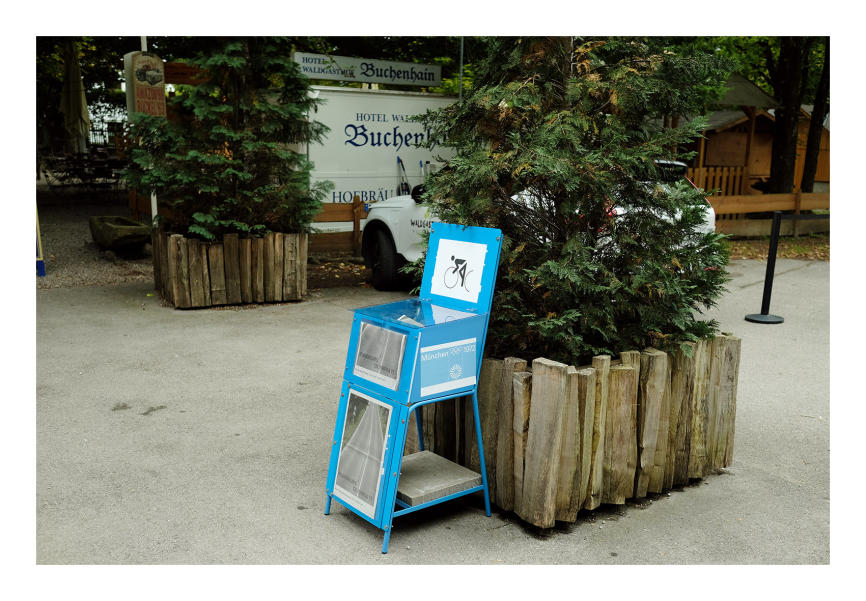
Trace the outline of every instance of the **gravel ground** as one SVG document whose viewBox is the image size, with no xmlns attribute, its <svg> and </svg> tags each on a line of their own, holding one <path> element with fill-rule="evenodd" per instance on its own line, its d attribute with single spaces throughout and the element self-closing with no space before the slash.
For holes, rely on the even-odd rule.
<svg viewBox="0 0 866 601">
<path fill-rule="evenodd" d="M 125 192 L 102 192 L 94 194 L 66 191 L 60 195 L 53 194 L 48 188 L 37 184 L 37 203 L 46 273 L 45 277 L 36 277 L 37 288 L 56 288 L 115 284 L 153 281 L 152 250 L 148 243 L 142 251 L 134 255 L 103 252 L 93 241 L 88 224 L 89 217 L 116 215 L 132 218 Z M 349 253 L 327 253 L 312 256 L 308 269 L 308 289 L 312 292 L 323 288 L 346 287 L 370 287 L 370 270 L 364 268 L 363 263 Z"/>
<path fill-rule="evenodd" d="M 46 277 L 36 276 L 37 288 L 55 288 L 153 281 L 152 253 L 148 243 L 139 254 L 114 255 L 101 251 L 92 238 L 88 223 L 89 217 L 116 215 L 131 217 L 125 192 L 109 192 L 87 193 L 67 191 L 57 196 L 47 189 L 37 185 L 37 204 Z"/>
</svg>

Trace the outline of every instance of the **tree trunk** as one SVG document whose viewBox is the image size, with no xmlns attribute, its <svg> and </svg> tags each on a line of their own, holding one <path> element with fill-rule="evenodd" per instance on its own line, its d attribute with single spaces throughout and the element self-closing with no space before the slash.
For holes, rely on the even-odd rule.
<svg viewBox="0 0 866 601">
<path fill-rule="evenodd" d="M 830 73 L 830 38 L 826 37 L 824 41 L 825 47 L 824 63 L 817 88 L 806 145 L 801 191 L 807 193 L 813 192 L 814 185 L 818 162 L 824 121 L 829 111 Z"/>
<path fill-rule="evenodd" d="M 769 184 L 769 193 L 793 193 L 797 152 L 797 126 L 808 69 L 806 58 L 812 43 L 810 39 L 802 37 L 781 37 L 779 57 L 776 61 L 766 45 L 765 50 L 767 55 L 768 69 L 775 94 L 781 105 L 775 110 L 775 123 Z"/>
</svg>

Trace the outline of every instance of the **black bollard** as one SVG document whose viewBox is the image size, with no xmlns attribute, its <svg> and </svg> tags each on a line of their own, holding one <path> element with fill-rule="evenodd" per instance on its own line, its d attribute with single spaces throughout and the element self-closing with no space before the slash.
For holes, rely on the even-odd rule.
<svg viewBox="0 0 866 601">
<path fill-rule="evenodd" d="M 773 219 L 770 245 L 768 255 L 761 312 L 760 314 L 750 314 L 745 316 L 745 320 L 750 322 L 768 324 L 777 324 L 785 322 L 783 317 L 769 314 L 769 310 L 778 242 L 782 217 L 781 211 L 775 211 L 773 214 Z"/>
</svg>

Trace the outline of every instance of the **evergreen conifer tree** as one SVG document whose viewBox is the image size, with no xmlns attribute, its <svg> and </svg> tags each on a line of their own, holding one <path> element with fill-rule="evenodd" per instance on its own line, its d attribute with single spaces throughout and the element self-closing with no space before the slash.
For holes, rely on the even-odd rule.
<svg viewBox="0 0 866 601">
<path fill-rule="evenodd" d="M 243 237 L 257 237 L 269 231 L 292 233 L 307 231 L 314 216 L 321 211 L 321 201 L 332 187 L 330 182 L 310 184 L 312 163 L 292 145 L 320 142 L 328 128 L 307 117 L 321 101 L 309 96 L 310 83 L 291 59 L 291 44 L 287 38 L 217 38 L 190 63 L 207 71 L 203 83 L 176 96 L 170 104 L 176 121 L 140 114 L 133 115 L 134 135 L 140 138 L 140 147 L 132 152 L 133 163 L 125 175 L 129 186 L 145 193 L 155 190 L 160 201 L 172 209 L 174 219 L 166 225 L 174 232 L 214 241 L 226 233 L 238 233 Z"/>
<path fill-rule="evenodd" d="M 722 83 L 734 64 L 700 52 L 673 53 L 664 39 L 580 38 L 522 38 L 488 38 L 489 53 L 476 73 L 473 90 L 462 102 L 419 117 L 434 138 L 446 138 L 457 154 L 446 169 L 427 180 L 427 195 L 437 216 L 447 222 L 500 228 L 505 236 L 487 345 L 493 355 L 542 356 L 572 364 L 586 363 L 592 355 L 652 346 L 671 351 L 684 342 L 714 334 L 718 323 L 700 319 L 700 310 L 712 307 L 725 288 L 727 255 L 718 235 L 698 233 L 706 203 L 705 196 L 686 181 L 662 187 L 659 161 L 691 158 L 675 148 L 694 139 L 707 123 L 700 117 L 675 129 L 662 128 L 663 115 L 699 115 L 708 92 Z"/>
</svg>

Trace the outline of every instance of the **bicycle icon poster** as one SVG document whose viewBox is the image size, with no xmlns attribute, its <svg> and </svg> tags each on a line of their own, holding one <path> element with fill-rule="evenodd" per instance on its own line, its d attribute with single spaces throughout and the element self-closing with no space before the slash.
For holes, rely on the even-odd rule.
<svg viewBox="0 0 866 601">
<path fill-rule="evenodd" d="M 487 251 L 487 245 L 444 238 L 440 240 L 431 285 L 431 293 L 477 304 Z"/>
</svg>

